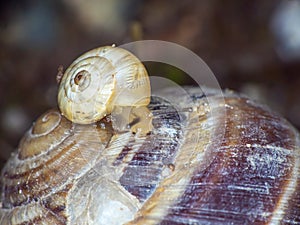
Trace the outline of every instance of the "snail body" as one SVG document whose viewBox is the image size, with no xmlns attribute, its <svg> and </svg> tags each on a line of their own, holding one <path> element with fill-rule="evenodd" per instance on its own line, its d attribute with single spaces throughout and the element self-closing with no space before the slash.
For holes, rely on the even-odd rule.
<svg viewBox="0 0 300 225">
<path fill-rule="evenodd" d="M 230 92 L 224 93 L 224 99 L 213 90 L 209 90 L 204 93 L 198 88 L 186 88 L 189 97 L 180 94 L 173 88 L 163 91 L 160 97 L 153 97 L 148 107 L 153 116 L 153 129 L 150 135 L 140 137 L 131 132 L 115 133 L 111 122 L 104 119 L 94 124 L 83 125 L 71 123 L 56 110 L 51 110 L 42 115 L 21 140 L 17 153 L 11 156 L 1 174 L 2 190 L 0 216 L 0 224 L 181 224 L 300 224 L 300 218 L 300 152 L 299 133 L 284 119 L 262 106 L 240 95 Z M 172 97 L 177 99 L 179 103 L 176 107 L 166 100 Z M 211 110 L 220 111 L 225 110 L 225 114 L 211 114 Z M 211 105 L 207 104 L 208 95 L 216 104 Z"/>
<path fill-rule="evenodd" d="M 106 46 L 94 49 L 84 54 L 75 60 L 68 68 L 63 75 L 60 81 L 58 96 L 58 105 L 63 115 L 73 122 L 81 124 L 89 124 L 100 120 L 107 115 L 112 113 L 113 110 L 120 111 L 119 107 L 140 107 L 147 106 L 150 101 L 150 91 L 151 91 L 149 78 L 146 70 L 142 63 L 132 54 L 128 51 L 124 49 L 112 46 Z"/>
</svg>

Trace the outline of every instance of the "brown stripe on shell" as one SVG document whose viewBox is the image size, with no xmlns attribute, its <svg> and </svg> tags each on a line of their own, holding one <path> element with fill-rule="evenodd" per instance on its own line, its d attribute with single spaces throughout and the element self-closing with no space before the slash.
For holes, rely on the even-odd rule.
<svg viewBox="0 0 300 225">
<path fill-rule="evenodd" d="M 115 166 L 117 166 L 121 164 L 123 159 L 125 158 L 125 156 L 129 154 L 129 153 L 132 149 L 131 145 L 130 147 L 127 145 L 125 145 L 121 152 L 116 159 L 113 164 Z"/>
<path fill-rule="evenodd" d="M 20 165 L 14 165 L 8 164 L 6 168 L 3 171 L 3 187 L 6 194 L 5 195 L 2 204 L 6 208 L 23 204 L 39 199 L 53 191 L 64 183 L 69 182 L 86 171 L 93 166 L 96 161 L 97 156 L 101 155 L 101 149 L 105 148 L 112 134 L 109 129 L 104 130 L 92 125 L 76 125 L 72 134 L 61 143 L 50 151 L 48 156 L 44 155 L 40 156 L 47 159 L 40 162 L 36 167 L 28 170 L 29 166 L 27 164 L 38 161 L 34 157 L 32 161 L 27 159 L 23 161 L 15 160 Z"/>
<path fill-rule="evenodd" d="M 67 216 L 66 214 L 67 202 L 67 197 L 70 190 L 73 186 L 73 184 L 68 184 L 57 192 L 42 200 L 42 203 L 45 208 L 49 210 L 55 215 L 63 219 L 60 220 L 66 220 Z"/>
<path fill-rule="evenodd" d="M 9 225 L 14 224 L 12 225 L 43 224 L 51 224 L 62 225 L 66 224 L 67 218 L 63 217 L 57 215 L 45 208 L 38 202 L 39 203 L 35 203 L 29 204 L 25 206 L 17 207 L 11 210 L 1 211 L 0 216 L 0 224 L 3 225 Z"/>
<path fill-rule="evenodd" d="M 169 171 L 166 176 L 161 176 L 161 179 L 156 188 L 154 193 L 146 201 L 136 216 L 135 220 L 131 221 L 127 224 L 158 224 L 168 212 L 169 209 L 182 194 L 183 193 L 195 166 L 199 165 L 197 159 L 203 155 L 203 150 L 211 138 L 208 130 L 204 130 L 202 126 L 204 121 L 206 121 L 206 115 L 197 111 L 182 110 L 181 118 L 185 118 L 186 121 L 181 121 L 182 131 L 185 133 L 181 134 L 183 138 L 178 140 L 180 144 L 180 148 L 178 148 L 175 157 L 166 165 Z M 211 160 L 207 157 L 206 162 L 203 162 L 203 168 Z M 197 104 L 201 105 L 207 101 L 197 102 Z M 168 168 L 170 164 L 173 164 L 172 169 Z M 166 148 L 161 150 L 166 151 Z M 206 111 L 205 106 L 203 109 Z"/>
<path fill-rule="evenodd" d="M 77 155 L 80 155 L 80 150 L 76 147 L 74 148 L 75 143 L 74 142 L 69 145 L 64 147 L 62 151 L 53 158 L 43 165 L 41 165 L 34 170 L 27 172 L 24 177 L 19 177 L 21 181 L 16 183 L 12 180 L 7 182 L 8 185 L 4 186 L 6 195 L 2 205 L 6 206 L 11 204 L 14 206 L 24 204 L 40 198 L 46 195 L 66 181 L 66 173 L 70 176 L 74 170 L 74 172 L 80 170 L 80 166 L 84 163 L 75 163 L 70 162 L 74 158 L 76 159 Z M 69 168 L 68 169 L 69 165 L 73 165 L 78 168 Z M 8 179 L 14 179 L 14 176 L 7 176 Z M 17 195 L 14 193 L 20 193 Z"/>
<path fill-rule="evenodd" d="M 50 148 L 54 147 L 60 143 L 71 134 L 73 128 L 72 123 L 62 116 L 60 114 L 57 110 L 49 110 L 41 116 L 36 121 L 31 128 L 24 136 L 20 142 L 18 149 L 18 156 L 20 159 L 24 159 L 48 152 Z"/>
<path fill-rule="evenodd" d="M 195 171 L 184 193 L 175 205 L 171 206 L 168 214 L 160 224 L 187 224 L 193 222 L 200 222 L 206 224 L 266 224 L 270 221 L 280 199 L 282 192 L 285 192 L 286 182 L 289 182 L 291 174 L 290 172 L 294 164 L 295 156 L 293 151 L 295 144 L 295 136 L 287 122 L 279 117 L 243 98 L 226 98 L 227 115 L 225 139 L 221 142 L 216 141 L 210 148 L 206 150 L 207 153 L 215 151 L 217 155 L 207 168 L 203 171 L 199 170 Z"/>
<path fill-rule="evenodd" d="M 180 141 L 182 137 L 181 122 L 178 113 L 174 107 L 164 100 L 154 97 L 151 102 L 150 109 L 152 109 L 153 119 L 153 124 L 154 128 L 152 133 L 143 143 L 139 150 L 134 156 L 128 166 L 124 168 L 124 172 L 120 179 L 120 183 L 127 191 L 135 196 L 142 202 L 150 196 L 156 188 L 161 178 L 161 173 L 173 160 L 178 149 Z M 128 145 L 135 145 L 135 143 L 133 142 Z M 168 126 L 172 123 L 172 127 Z"/>
<path fill-rule="evenodd" d="M 136 219 L 127 224 L 235 224 L 268 224 L 271 220 L 274 225 L 282 220 L 281 215 L 276 214 L 279 210 L 283 194 L 290 191 L 290 195 L 284 204 L 288 203 L 293 197 L 299 198 L 299 185 L 288 185 L 296 179 L 299 184 L 299 165 L 294 164 L 299 156 L 295 147 L 300 145 L 295 140 L 295 132 L 285 120 L 247 99 L 230 94 L 226 99 L 226 118 L 214 118 L 215 125 L 209 124 L 207 120 L 201 121 L 200 128 L 204 123 L 208 129 L 218 126 L 222 121 L 226 122 L 225 139 L 218 139 L 221 131 L 215 130 L 213 136 L 202 138 L 207 135 L 201 129 L 198 141 L 204 141 L 214 138 L 194 151 L 205 151 L 198 165 L 194 164 L 186 157 L 188 165 L 184 173 L 177 169 L 180 165 L 179 157 L 174 161 L 175 171 L 171 176 L 162 181 L 153 194 L 145 203 L 138 213 Z M 299 219 L 299 199 L 294 201 L 295 206 L 290 210 L 293 216 L 287 224 L 292 224 Z M 191 141 L 187 138 L 179 150 L 188 153 L 189 148 L 184 145 Z M 194 130 L 190 128 L 196 123 L 190 123 L 184 130 Z M 291 172 L 295 166 L 296 174 L 293 178 Z M 189 136 L 189 131 L 184 134 L 185 139 Z M 194 118 L 190 113 L 189 122 Z M 189 182 L 181 182 L 186 178 Z M 168 210 L 165 216 L 163 210 Z"/>
</svg>

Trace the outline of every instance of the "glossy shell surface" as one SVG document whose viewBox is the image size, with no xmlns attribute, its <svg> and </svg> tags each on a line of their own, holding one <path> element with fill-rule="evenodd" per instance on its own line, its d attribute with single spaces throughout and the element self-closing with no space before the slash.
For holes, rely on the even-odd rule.
<svg viewBox="0 0 300 225">
<path fill-rule="evenodd" d="M 150 84 L 147 72 L 144 66 L 135 56 L 125 49 L 109 46 L 99 47 L 84 54 L 75 60 L 67 69 L 61 79 L 58 94 L 58 104 L 62 114 L 75 123 L 86 124 L 92 123 L 100 120 L 112 111 L 115 106 L 144 106 L 149 104 L 150 100 Z"/>
<path fill-rule="evenodd" d="M 244 97 L 231 92 L 226 92 L 223 97 L 210 90 L 203 92 L 198 88 L 187 88 L 190 97 L 179 95 L 173 88 L 161 92 L 164 98 L 153 97 L 149 106 L 153 116 L 153 130 L 150 135 L 138 137 L 130 132 L 115 134 L 108 120 L 103 120 L 93 125 L 83 125 L 73 124 L 60 115 L 58 111 L 52 110 L 41 116 L 20 142 L 18 152 L 12 156 L 2 172 L 2 191 L 0 217 L 1 224 L 154 224 L 300 224 L 300 181 L 299 134 L 287 121 L 264 107 Z M 170 97 L 178 99 L 176 107 L 166 100 Z M 36 145 L 37 138 L 45 138 L 42 145 Z M 207 101 L 208 97 L 217 104 L 210 106 Z"/>
</svg>

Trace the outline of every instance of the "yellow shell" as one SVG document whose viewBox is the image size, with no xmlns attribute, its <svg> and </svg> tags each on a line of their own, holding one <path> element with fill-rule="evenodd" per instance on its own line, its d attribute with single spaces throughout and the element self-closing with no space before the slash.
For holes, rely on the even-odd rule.
<svg viewBox="0 0 300 225">
<path fill-rule="evenodd" d="M 142 63 L 131 53 L 124 49 L 111 46 L 106 46 L 94 49 L 82 55 L 73 62 L 65 72 L 60 83 L 58 94 L 58 105 L 62 114 L 73 122 L 81 124 L 88 124 L 98 121 L 107 115 L 111 113 L 115 106 L 135 106 L 133 107 L 145 106 L 149 104 L 151 91 L 149 78 L 146 70 Z"/>
</svg>

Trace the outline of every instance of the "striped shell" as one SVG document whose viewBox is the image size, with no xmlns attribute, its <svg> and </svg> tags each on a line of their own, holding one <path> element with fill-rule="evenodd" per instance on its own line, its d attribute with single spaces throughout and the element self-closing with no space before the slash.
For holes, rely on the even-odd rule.
<svg viewBox="0 0 300 225">
<path fill-rule="evenodd" d="M 146 69 L 140 61 L 131 53 L 124 49 L 111 46 L 106 46 L 94 49 L 84 54 L 75 60 L 67 69 L 61 79 L 58 94 L 58 103 L 61 113 L 70 120 L 75 123 L 86 124 L 92 123 L 100 120 L 107 115 L 111 113 L 115 106 L 145 106 L 149 104 L 150 100 L 150 83 Z"/>
<path fill-rule="evenodd" d="M 0 224 L 144 224 L 285 224 L 300 224 L 300 151 L 299 134 L 287 121 L 263 107 L 246 98 L 230 92 L 224 93 L 225 103 L 221 101 L 222 97 L 211 91 L 206 91 L 206 96 L 196 88 L 188 88 L 191 99 L 177 93 L 173 88 L 163 92 L 162 97 L 152 97 L 149 107 L 153 115 L 153 130 L 150 135 L 139 137 L 130 132 L 114 134 L 109 121 L 103 120 L 93 125 L 84 125 L 72 124 L 55 110 L 51 110 L 42 116 L 25 135 L 21 142 L 17 153 L 11 157 L 2 172 L 2 208 L 0 212 Z M 167 101 L 172 97 L 178 100 L 176 107 Z M 217 104 L 209 105 L 206 97 L 212 99 Z M 213 109 L 216 112 L 225 110 L 226 114 L 210 113 Z"/>
</svg>

